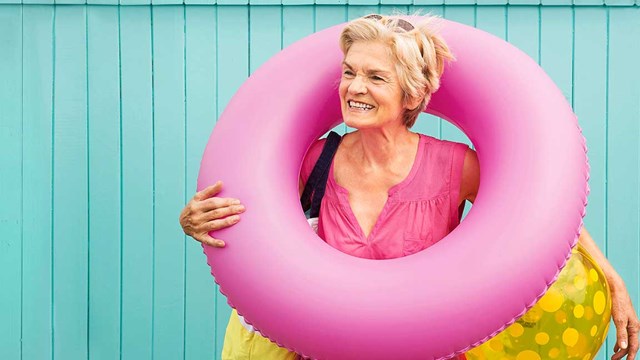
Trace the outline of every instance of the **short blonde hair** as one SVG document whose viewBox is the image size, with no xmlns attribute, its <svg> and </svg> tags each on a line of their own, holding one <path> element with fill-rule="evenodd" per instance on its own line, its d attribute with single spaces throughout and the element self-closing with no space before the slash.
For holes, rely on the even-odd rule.
<svg viewBox="0 0 640 360">
<path fill-rule="evenodd" d="M 345 57 L 353 43 L 361 41 L 380 41 L 387 45 L 396 65 L 396 71 L 404 94 L 403 98 L 405 103 L 411 98 L 418 98 L 422 100 L 416 108 L 407 110 L 403 116 L 403 124 L 409 128 L 413 126 L 418 116 L 426 107 L 433 93 L 437 91 L 440 85 L 440 78 L 445 68 L 445 61 L 455 59 L 444 41 L 433 29 L 435 23 L 439 18 L 432 16 L 426 16 L 418 23 L 414 25 L 412 30 L 406 31 L 407 25 L 405 21 L 396 16 L 387 17 L 375 14 L 371 14 L 354 20 L 348 23 L 342 31 L 340 37 L 340 47 Z"/>
</svg>

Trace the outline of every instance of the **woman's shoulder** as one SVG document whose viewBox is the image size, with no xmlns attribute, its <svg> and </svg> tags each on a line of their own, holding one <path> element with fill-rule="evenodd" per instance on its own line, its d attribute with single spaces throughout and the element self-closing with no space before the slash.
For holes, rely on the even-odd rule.
<svg viewBox="0 0 640 360">
<path fill-rule="evenodd" d="M 449 150 L 466 152 L 470 148 L 467 144 L 459 142 L 448 140 L 439 139 L 432 136 L 426 134 L 418 133 L 421 137 L 421 141 L 423 141 L 432 146 L 436 146 L 441 148 L 444 150 Z"/>
</svg>

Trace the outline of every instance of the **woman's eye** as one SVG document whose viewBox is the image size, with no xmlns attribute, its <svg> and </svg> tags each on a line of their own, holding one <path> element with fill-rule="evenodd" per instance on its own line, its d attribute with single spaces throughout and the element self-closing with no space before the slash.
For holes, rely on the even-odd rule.
<svg viewBox="0 0 640 360">
<path fill-rule="evenodd" d="M 345 70 L 343 73 L 343 75 L 348 76 L 353 76 L 353 72 L 352 72 L 349 70 Z"/>
<path fill-rule="evenodd" d="M 374 76 L 371 78 L 375 81 L 384 81 L 384 79 L 378 76 Z"/>
</svg>

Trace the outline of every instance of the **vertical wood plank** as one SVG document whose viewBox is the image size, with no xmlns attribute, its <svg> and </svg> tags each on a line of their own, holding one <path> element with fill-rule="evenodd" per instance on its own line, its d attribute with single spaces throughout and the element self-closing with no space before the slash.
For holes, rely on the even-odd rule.
<svg viewBox="0 0 640 360">
<path fill-rule="evenodd" d="M 184 236 L 176 217 L 184 204 L 185 190 L 184 168 L 185 164 L 184 51 L 184 6 L 160 6 L 152 8 L 153 43 L 154 135 L 154 255 L 153 356 L 157 359 L 182 359 L 184 352 L 184 295 L 185 247 Z"/>
<path fill-rule="evenodd" d="M 250 30 L 249 53 L 249 71 L 252 73 L 270 58 L 281 50 L 282 46 L 281 40 L 282 38 L 282 6 L 266 6 L 253 6 L 249 8 L 250 16 L 251 19 L 249 23 Z"/>
<path fill-rule="evenodd" d="M 506 25 L 506 7 L 502 6 L 489 7 L 487 6 L 477 6 L 476 23 L 477 28 L 490 33 L 502 39 L 506 39 L 507 26 Z"/>
<path fill-rule="evenodd" d="M 151 20 L 151 8 L 146 6 L 125 6 L 120 8 L 119 37 L 120 41 L 122 128 L 122 240 L 122 325 L 121 356 L 123 360 L 148 359 L 152 357 L 153 257 L 153 223 L 154 219 L 153 204 L 153 119 Z"/>
<path fill-rule="evenodd" d="M 423 113 L 418 116 L 415 124 L 412 128 L 412 131 L 432 136 L 437 138 L 441 137 L 440 126 L 441 119 L 438 117 L 427 113 Z M 411 13 L 418 12 L 425 15 L 432 15 L 442 17 L 444 10 L 444 6 L 409 6 L 409 12 Z"/>
<path fill-rule="evenodd" d="M 539 63 L 539 24 L 540 16 L 538 7 L 529 7 L 509 6 L 507 9 L 507 40 L 514 45 L 526 53 L 537 62 Z"/>
<path fill-rule="evenodd" d="M 429 6 L 438 5 L 442 5 L 444 4 L 444 0 L 414 0 L 414 5 L 418 6 L 425 5 L 431 5 Z"/>
<path fill-rule="evenodd" d="M 110 6 L 87 6 L 88 111 L 89 161 L 89 296 L 89 357 L 118 358 L 120 351 L 120 305 L 121 277 L 120 256 L 121 239 L 120 138 L 121 134 L 120 123 L 119 44 L 118 41 L 118 8 Z"/>
<path fill-rule="evenodd" d="M 151 0 L 118 0 L 120 1 L 120 5 L 149 5 L 151 4 Z"/>
<path fill-rule="evenodd" d="M 602 251 L 606 253 L 606 208 L 607 204 L 606 193 L 607 140 L 606 136 L 607 116 L 607 18 L 606 8 L 575 7 L 575 18 L 574 75 L 573 106 L 587 143 L 590 172 L 588 205 L 585 220 L 585 225 L 596 243 Z M 603 345 L 595 359 L 602 360 L 609 358 L 605 355 L 613 345 L 609 343 Z"/>
<path fill-rule="evenodd" d="M 445 5 L 474 5 L 476 4 L 476 0 L 445 0 Z"/>
<path fill-rule="evenodd" d="M 608 6 L 631 6 L 635 4 L 635 0 L 605 0 L 605 4 Z"/>
<path fill-rule="evenodd" d="M 23 274 L 22 359 L 49 359 L 53 353 L 52 342 L 53 327 L 52 320 L 52 212 L 52 159 L 53 65 L 53 19 L 54 7 L 46 5 L 23 6 L 24 25 L 23 42 L 23 145 L 23 189 L 28 190 L 23 193 Z"/>
<path fill-rule="evenodd" d="M 443 15 L 447 19 L 471 26 L 475 26 L 475 6 L 465 6 L 447 7 L 445 6 Z M 461 130 L 451 123 L 441 119 L 441 138 L 446 140 L 464 143 L 471 146 L 471 142 L 465 134 Z"/>
<path fill-rule="evenodd" d="M 88 188 L 87 149 L 87 117 L 86 6 L 62 6 L 55 9 L 54 132 L 53 206 L 53 299 L 52 303 L 54 314 L 54 357 L 60 359 L 74 359 L 85 358 L 89 355 L 87 349 L 88 329 L 87 319 L 88 305 Z"/>
<path fill-rule="evenodd" d="M 118 4 L 118 0 L 86 0 L 86 4 L 89 5 L 112 5 L 117 6 Z"/>
<path fill-rule="evenodd" d="M 380 14 L 384 14 L 392 16 L 398 14 L 408 14 L 409 5 L 405 2 L 399 1 L 397 2 L 386 2 L 380 5 L 378 10 Z"/>
<path fill-rule="evenodd" d="M 217 76 L 218 80 L 217 97 L 218 118 L 233 95 L 248 76 L 249 70 L 249 27 L 248 8 L 243 6 L 217 8 L 217 51 L 218 57 Z M 215 306 L 216 312 L 215 329 L 215 352 L 216 358 L 220 358 L 227 323 L 232 309 L 227 304 L 225 296 L 220 293 L 216 284 L 216 295 Z"/>
<path fill-rule="evenodd" d="M 328 5 L 326 6 L 317 6 L 315 19 L 316 23 L 316 31 L 320 31 L 329 27 L 346 22 L 347 10 L 347 6 L 334 6 Z"/>
<path fill-rule="evenodd" d="M 572 4 L 572 0 L 541 0 L 541 5 L 546 6 L 571 6 Z"/>
<path fill-rule="evenodd" d="M 350 21 L 359 17 L 374 13 L 380 13 L 380 7 L 377 5 L 352 5 L 351 1 L 350 4 L 347 8 L 347 21 Z"/>
<path fill-rule="evenodd" d="M 348 0 L 316 0 L 315 3 L 317 5 L 346 5 L 348 2 Z M 319 7 L 317 7 L 317 10 L 321 8 Z"/>
<path fill-rule="evenodd" d="M 572 104 L 572 87 L 573 81 L 572 77 L 573 69 L 573 12 L 571 8 L 567 7 L 541 7 L 540 35 L 540 63 L 544 70 L 553 80 L 563 93 L 568 102 Z"/>
<path fill-rule="evenodd" d="M 401 9 L 413 4 L 413 0 L 380 0 L 381 7 L 382 6 L 393 5 L 397 5 L 398 8 Z"/>
<path fill-rule="evenodd" d="M 186 126 L 187 145 L 186 152 L 186 194 L 184 204 L 195 194 L 198 173 L 204 149 L 217 117 L 216 100 L 216 59 L 217 55 L 216 42 L 216 7 L 186 7 L 186 115 L 187 119 Z M 211 359 L 218 358 L 215 353 L 215 296 L 216 287 L 200 243 L 186 236 L 186 272 L 185 359 Z"/>
<path fill-rule="evenodd" d="M 640 280 L 637 267 L 640 262 L 639 225 L 638 221 L 640 205 L 638 190 L 639 174 L 639 150 L 638 136 L 640 129 L 638 118 L 640 114 L 640 87 L 640 75 L 637 68 L 640 51 L 637 45 L 637 40 L 640 36 L 640 8 L 609 8 L 608 97 L 607 138 L 608 142 L 607 169 L 607 256 L 625 282 L 633 303 L 638 305 Z M 607 356 L 615 343 L 615 331 L 613 327 L 608 338 Z"/>
<path fill-rule="evenodd" d="M 347 6 L 316 6 L 315 17 L 316 31 L 320 31 L 329 27 L 346 22 L 347 12 Z M 344 123 L 340 123 L 331 130 L 334 131 L 343 136 L 347 128 Z M 336 46 L 339 46 L 337 39 L 336 41 Z M 341 79 L 336 79 L 337 83 Z"/>
<path fill-rule="evenodd" d="M 54 4 L 59 5 L 84 5 L 86 4 L 86 0 L 54 0 Z"/>
<path fill-rule="evenodd" d="M 573 0 L 573 4 L 576 6 L 580 6 L 599 5 L 604 5 L 604 0 Z"/>
<path fill-rule="evenodd" d="M 350 5 L 348 6 L 375 6 L 379 5 L 380 1 L 381 0 L 349 0 L 346 2 Z"/>
<path fill-rule="evenodd" d="M 282 37 L 283 41 L 283 47 L 286 47 L 299 40 L 313 33 L 315 26 L 314 6 L 290 6 L 288 7 L 283 7 L 282 21 L 283 21 Z"/>
<path fill-rule="evenodd" d="M 22 171 L 22 59 L 22 5 L 0 5 L 0 48 L 3 52 L 0 56 L 0 78 L 3 82 L 0 86 L 0 154 L 12 154 L 12 156 L 0 156 L 0 220 L 0 263 L 2 267 L 0 278 L 3 293 L 0 297 L 0 330 L 0 359 L 20 358 L 21 354 L 22 274 Z"/>
<path fill-rule="evenodd" d="M 26 5 L 27 4 L 35 4 L 33 5 L 40 4 L 53 4 L 54 2 L 54 0 L 22 0 L 21 3 Z"/>
<path fill-rule="evenodd" d="M 186 5 L 214 5 L 217 3 L 216 0 L 185 0 L 182 2 Z"/>
<path fill-rule="evenodd" d="M 538 5 L 540 4 L 540 0 L 508 0 L 508 4 L 511 5 Z"/>
<path fill-rule="evenodd" d="M 607 111 L 606 107 L 607 91 L 607 19 L 606 8 L 588 8 L 575 8 L 575 29 L 573 106 L 587 142 L 590 171 L 590 178 L 589 183 L 591 191 L 588 198 L 589 202 L 585 219 L 585 225 L 593 238 L 602 250 L 605 251 L 606 227 L 606 142 Z"/>
</svg>

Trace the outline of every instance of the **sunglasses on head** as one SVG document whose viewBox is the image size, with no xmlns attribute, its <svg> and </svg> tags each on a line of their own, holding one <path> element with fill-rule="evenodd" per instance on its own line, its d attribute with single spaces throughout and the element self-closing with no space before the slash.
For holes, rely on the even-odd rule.
<svg viewBox="0 0 640 360">
<path fill-rule="evenodd" d="M 400 18 L 395 19 L 397 27 L 402 29 L 406 32 L 408 32 L 414 30 L 414 26 L 409 22 L 405 20 Z M 376 14 L 372 14 L 364 17 L 364 19 L 379 21 L 383 22 L 385 25 L 389 23 L 392 19 L 389 18 L 381 15 Z"/>
</svg>

